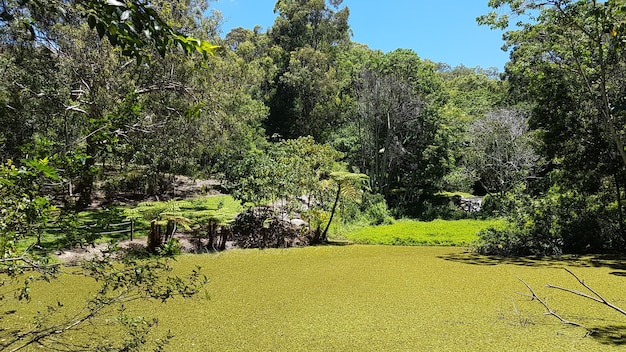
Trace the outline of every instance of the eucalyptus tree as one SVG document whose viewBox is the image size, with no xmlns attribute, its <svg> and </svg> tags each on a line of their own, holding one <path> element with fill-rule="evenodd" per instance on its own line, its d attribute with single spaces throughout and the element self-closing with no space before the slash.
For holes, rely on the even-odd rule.
<svg viewBox="0 0 626 352">
<path fill-rule="evenodd" d="M 448 133 L 443 127 L 440 110 L 445 100 L 440 79 L 436 74 L 434 64 L 422 60 L 411 50 L 397 50 L 388 54 L 378 54 L 363 70 L 356 90 L 358 109 L 360 152 L 358 167 L 369 176 L 373 192 L 385 195 L 391 206 L 404 208 L 421 203 L 438 188 L 441 179 L 449 168 L 448 153 Z"/>
<path fill-rule="evenodd" d="M 338 52 L 344 49 L 349 43 L 350 30 L 348 24 L 349 9 L 345 7 L 339 9 L 342 0 L 334 0 L 327 4 L 325 0 L 277 0 L 275 10 L 278 15 L 269 33 L 273 47 L 271 54 L 279 68 L 270 86 L 268 105 L 270 109 L 270 115 L 266 125 L 270 134 L 277 133 L 287 138 L 310 135 L 319 140 L 324 140 L 328 132 L 333 130 L 339 122 L 341 101 L 341 83 L 335 68 Z"/>
</svg>

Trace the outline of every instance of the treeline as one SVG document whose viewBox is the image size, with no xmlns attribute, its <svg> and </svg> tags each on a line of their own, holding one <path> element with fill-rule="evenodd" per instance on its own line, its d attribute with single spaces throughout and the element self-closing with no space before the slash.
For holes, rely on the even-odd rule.
<svg viewBox="0 0 626 352">
<path fill-rule="evenodd" d="M 182 174 L 200 177 L 222 177 L 229 188 L 242 199 L 274 201 L 299 182 L 319 182 L 313 189 L 321 189 L 332 172 L 366 174 L 370 200 L 381 196 L 395 215 L 428 218 L 465 216 L 451 208 L 448 198 L 439 196 L 441 191 L 464 191 L 487 196 L 483 215 L 511 216 L 517 226 L 483 234 L 483 251 L 555 253 L 586 249 L 623 248 L 625 236 L 621 204 L 625 185 L 621 85 L 621 14 L 616 7 L 577 1 L 552 1 L 542 5 L 547 16 L 537 23 L 507 36 L 514 53 L 503 77 L 494 69 L 455 67 L 422 59 L 412 50 L 400 49 L 386 54 L 350 40 L 349 9 L 339 1 L 276 1 L 276 20 L 269 30 L 238 28 L 219 36 L 220 14 L 210 13 L 206 1 L 151 1 L 153 7 L 172 28 L 219 46 L 215 56 L 184 55 L 178 50 L 163 52 L 142 48 L 141 56 L 130 54 L 90 26 L 88 19 L 66 11 L 63 20 L 40 13 L 36 33 L 7 20 L 0 28 L 0 149 L 2 160 L 38 160 L 60 172 L 60 179 L 46 184 L 46 191 L 62 195 L 65 207 L 83 208 L 91 204 L 96 189 L 111 195 L 130 191 L 157 195 L 167 192 L 172 175 Z M 308 179 L 276 164 L 292 159 L 284 141 L 298 140 L 312 150 L 326 153 L 301 157 L 312 162 L 300 172 L 310 172 Z M 486 16 L 482 22 L 499 25 L 498 16 Z M 584 16 L 605 16 L 597 24 Z M 284 169 L 281 180 L 267 179 Z"/>
<path fill-rule="evenodd" d="M 312 136 L 317 143 L 328 144 L 342 153 L 349 168 L 369 175 L 372 192 L 382 194 L 399 213 L 420 213 L 412 210 L 442 188 L 444 177 L 454 170 L 467 140 L 464 135 L 467 123 L 505 101 L 504 86 L 492 71 L 460 67 L 453 69 L 421 59 L 414 51 L 400 49 L 386 54 L 350 41 L 349 8 L 320 1 L 277 1 L 275 24 L 268 30 L 236 28 L 222 38 L 217 35 L 221 19 L 218 13 L 207 17 L 209 9 L 204 1 L 178 2 L 152 2 L 171 26 L 222 47 L 215 56 L 205 60 L 173 51 L 160 58 L 156 52 L 149 53 L 150 64 L 138 63 L 92 29 L 79 17 L 45 26 L 34 40 L 18 26 L 2 26 L 1 138 L 3 159 L 45 158 L 63 173 L 63 182 L 57 185 L 82 208 L 90 204 L 95 185 L 109 192 L 132 189 L 151 194 L 167 191 L 167 175 L 178 174 L 210 176 L 223 173 L 248 155 L 267 149 L 271 142 Z"/>
</svg>

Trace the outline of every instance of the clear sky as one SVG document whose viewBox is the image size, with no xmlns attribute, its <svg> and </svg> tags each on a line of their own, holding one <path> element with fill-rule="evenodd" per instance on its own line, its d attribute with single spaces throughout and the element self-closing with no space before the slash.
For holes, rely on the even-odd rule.
<svg viewBox="0 0 626 352">
<path fill-rule="evenodd" d="M 509 57 L 508 53 L 502 51 L 502 33 L 477 24 L 475 18 L 490 11 L 486 0 L 344 0 L 342 4 L 350 9 L 349 23 L 353 33 L 352 40 L 386 52 L 401 48 L 413 49 L 421 58 L 456 66 L 462 64 L 468 67 L 498 68 L 501 72 Z M 211 8 L 221 11 L 226 21 L 222 27 L 223 34 L 228 33 L 232 28 L 241 27 L 252 29 L 256 25 L 260 25 L 265 30 L 272 26 L 276 15 L 273 11 L 276 0 L 219 0 L 210 4 Z"/>
</svg>

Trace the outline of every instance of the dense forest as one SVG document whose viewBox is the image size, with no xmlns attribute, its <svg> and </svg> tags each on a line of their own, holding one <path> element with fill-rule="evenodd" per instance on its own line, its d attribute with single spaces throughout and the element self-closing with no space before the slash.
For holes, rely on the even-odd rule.
<svg viewBox="0 0 626 352">
<path fill-rule="evenodd" d="M 59 4 L 59 8 L 9 2 L 2 5 L 0 108 L 0 139 L 3 164 L 3 206 L 3 229 L 29 227 L 49 204 L 70 212 L 92 206 L 96 195 L 111 203 L 119 193 L 166 196 L 174 175 L 221 179 L 224 189 L 242 201 L 258 204 L 316 194 L 322 210 L 328 212 L 336 185 L 327 185 L 333 171 L 367 176 L 362 212 L 368 207 L 388 208 L 393 216 L 425 219 L 476 216 L 455 210 L 441 191 L 486 195 L 481 216 L 509 216 L 516 226 L 483 234 L 482 250 L 510 253 L 543 253 L 624 248 L 626 236 L 622 201 L 626 184 L 622 90 L 623 6 L 621 2 L 552 1 L 548 3 L 491 1 L 493 8 L 509 4 L 516 15 L 542 8 L 540 15 L 520 29 L 506 32 L 506 43 L 512 54 L 504 74 L 492 69 L 457 67 L 431 62 L 404 48 L 386 54 L 350 40 L 349 9 L 337 1 L 276 1 L 276 21 L 268 30 L 236 28 L 220 38 L 218 29 L 222 19 L 205 1 L 152 2 L 150 7 L 169 28 L 188 34 L 168 43 L 146 28 L 142 34 L 136 26 L 143 18 L 110 4 L 98 15 L 96 3 Z M 29 184 L 28 205 L 11 197 L 14 180 Z M 506 29 L 508 17 L 491 14 L 477 19 L 483 24 Z M 27 216 L 11 214 L 12 209 L 26 210 Z M 33 171 L 13 174 L 12 170 Z"/>
<path fill-rule="evenodd" d="M 220 34 L 221 15 L 206 0 L 146 1 L 7 1 L 0 4 L 0 268 L 11 275 L 28 270 L 43 270 L 42 278 L 48 280 L 48 256 L 40 242 L 50 222 L 68 233 L 78 228 L 79 215 L 83 210 L 106 209 L 113 215 L 116 205 L 144 199 L 171 200 L 176 177 L 211 180 L 219 192 L 233 197 L 244 209 L 228 230 L 244 248 L 255 238 L 278 245 L 288 236 L 301 236 L 302 232 L 276 219 L 298 220 L 307 225 L 306 244 L 327 243 L 332 224 L 382 225 L 404 217 L 421 220 L 506 219 L 506 225 L 483 229 L 472 247 L 477 253 L 509 256 L 575 253 L 622 252 L 626 247 L 624 200 L 626 193 L 626 59 L 626 1 L 547 0 L 543 1 L 489 0 L 494 12 L 477 18 L 478 24 L 505 30 L 505 48 L 512 53 L 503 73 L 491 68 L 452 66 L 427 60 L 407 48 L 384 53 L 351 40 L 350 11 L 340 0 L 277 0 L 275 6 L 276 20 L 270 28 L 239 28 Z M 111 263 L 102 262 L 89 268 L 92 277 L 128 290 L 112 300 L 106 285 L 82 323 L 112 304 L 139 299 L 141 290 L 164 301 L 174 296 L 193 296 L 204 282 L 196 270 L 188 281 L 171 281 L 160 287 L 157 272 L 168 269 L 159 262 L 141 262 L 143 275 L 130 276 Z M 205 228 L 213 242 L 217 225 L 229 224 L 233 216 L 213 214 Z M 163 210 L 167 234 L 190 221 Z M 460 197 L 480 199 L 480 210 L 460 207 Z M 172 249 L 150 237 L 154 255 Z M 142 332 L 135 330 L 131 344 L 141 344 Z M 65 245 L 84 245 L 83 239 L 72 238 Z M 18 298 L 28 297 L 28 280 Z M 149 236 L 162 234 L 153 223 Z M 42 339 L 57 333 L 41 330 Z"/>
<path fill-rule="evenodd" d="M 574 251 L 624 248 L 626 236 L 622 201 L 626 184 L 622 90 L 623 6 L 621 2 L 552 1 L 548 3 L 491 1 L 494 8 L 508 4 L 516 14 L 543 9 L 532 22 L 504 36 L 512 57 L 503 74 L 493 69 L 456 67 L 424 60 L 411 50 L 399 49 L 386 54 L 350 40 L 349 9 L 337 1 L 276 1 L 276 22 L 267 30 L 239 28 L 219 37 L 220 13 L 211 14 L 205 1 L 153 2 L 150 9 L 175 34 L 172 42 L 159 37 L 158 24 L 140 31 L 143 18 L 113 2 L 99 10 L 96 3 L 59 4 L 59 8 L 19 2 L 2 4 L 0 108 L 0 151 L 3 161 L 3 229 L 30 229 L 53 205 L 67 212 L 93 207 L 96 194 L 108 205 L 119 193 L 166 196 L 174 175 L 221 179 L 223 189 L 242 201 L 258 204 L 311 195 L 322 212 L 330 213 L 338 173 L 367 176 L 360 212 L 372 207 L 389 209 L 391 216 L 426 219 L 477 216 L 456 210 L 442 192 L 466 192 L 485 197 L 481 216 L 508 216 L 515 225 L 508 229 L 483 232 L 483 251 L 550 254 Z M 491 14 L 477 19 L 482 24 L 506 28 L 508 17 Z M 12 192 L 26 192 L 28 202 L 12 197 Z"/>
</svg>

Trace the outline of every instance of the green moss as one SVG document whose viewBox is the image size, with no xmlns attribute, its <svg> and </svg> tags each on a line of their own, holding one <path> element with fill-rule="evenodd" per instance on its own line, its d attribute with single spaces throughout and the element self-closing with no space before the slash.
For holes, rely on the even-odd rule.
<svg viewBox="0 0 626 352">
<path fill-rule="evenodd" d="M 357 230 L 342 234 L 345 238 L 356 243 L 367 244 L 402 245 L 428 245 L 467 246 L 477 239 L 476 233 L 488 227 L 503 227 L 507 223 L 503 220 L 436 220 L 428 222 L 409 220 L 402 220 L 389 225 L 361 228 Z"/>
<path fill-rule="evenodd" d="M 213 255 L 180 256 L 174 265 L 177 272 L 185 273 L 200 265 L 211 280 L 208 288 L 210 299 L 178 299 L 166 304 L 155 302 L 129 306 L 127 312 L 160 319 L 157 335 L 170 330 L 175 336 L 167 350 L 172 351 L 513 351 L 618 351 L 624 341 L 625 317 L 572 295 L 543 287 L 549 283 L 580 289 L 576 282 L 560 268 L 567 265 L 607 298 L 620 304 L 624 297 L 622 276 L 612 275 L 624 260 L 608 260 L 597 256 L 544 259 L 521 258 L 512 260 L 474 255 L 459 248 L 441 247 L 328 246 L 283 250 L 235 250 Z M 93 285 L 80 283 L 85 278 L 67 277 L 62 280 L 33 290 L 34 300 L 20 308 L 37 306 L 40 310 L 42 295 L 54 303 L 58 299 L 75 306 Z M 523 278 L 564 317 L 598 328 L 604 328 L 607 333 L 586 337 L 583 329 L 562 325 L 552 317 L 545 316 L 543 307 L 517 292 L 525 293 L 525 287 L 517 280 Z"/>
</svg>

